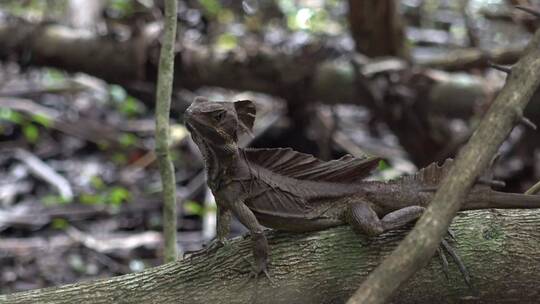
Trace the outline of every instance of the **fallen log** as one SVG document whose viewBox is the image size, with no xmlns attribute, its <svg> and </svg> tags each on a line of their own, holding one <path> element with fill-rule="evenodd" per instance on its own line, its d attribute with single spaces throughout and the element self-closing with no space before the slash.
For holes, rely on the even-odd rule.
<svg viewBox="0 0 540 304">
<path fill-rule="evenodd" d="M 264 278 L 246 283 L 250 267 L 244 258 L 251 259 L 251 244 L 249 239 L 236 238 L 229 248 L 220 249 L 214 253 L 204 253 L 140 272 L 98 281 L 79 283 L 0 296 L 0 303 L 7 304 L 35 303 L 252 303 L 256 299 L 257 303 L 342 303 L 348 298 L 362 279 L 389 254 L 405 234 L 404 230 L 391 232 L 370 240 L 360 238 L 347 227 L 339 227 L 319 232 L 299 234 L 276 232 L 269 232 L 269 240 L 271 251 L 271 273 L 274 285 Z M 457 238 L 456 248 L 472 275 L 472 291 L 464 282 L 455 264 L 451 264 L 448 280 L 444 275 L 439 259 L 435 257 L 429 265 L 414 276 L 412 280 L 402 287 L 394 299 L 393 303 L 456 303 L 473 301 L 477 303 L 533 303 L 540 297 L 540 287 L 537 283 L 540 279 L 540 210 L 487 210 L 463 213 L 455 219 L 452 227 Z"/>
</svg>

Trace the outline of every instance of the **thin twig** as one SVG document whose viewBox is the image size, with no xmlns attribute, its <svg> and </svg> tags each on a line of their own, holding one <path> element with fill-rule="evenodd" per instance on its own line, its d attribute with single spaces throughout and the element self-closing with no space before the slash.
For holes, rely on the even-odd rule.
<svg viewBox="0 0 540 304">
<path fill-rule="evenodd" d="M 164 203 L 163 204 L 163 228 L 165 248 L 165 262 L 171 262 L 176 260 L 177 256 L 177 217 L 174 168 L 169 151 L 169 118 L 174 69 L 175 42 L 177 21 L 177 4 L 176 0 L 166 0 L 165 3 L 164 31 L 160 55 L 158 75 L 156 103 L 156 155 L 159 162 L 159 168 L 162 182 Z"/>
<path fill-rule="evenodd" d="M 539 191 L 540 193 L 540 181 L 538 182 L 526 191 L 525 194 L 529 195 L 533 195 L 538 193 Z"/>
<path fill-rule="evenodd" d="M 74 195 L 70 184 L 67 179 L 66 179 L 55 171 L 54 169 L 33 154 L 25 150 L 21 149 L 15 149 L 14 157 L 23 162 L 34 175 L 50 184 L 55 188 L 56 188 L 63 200 L 69 202 L 73 199 Z"/>
</svg>

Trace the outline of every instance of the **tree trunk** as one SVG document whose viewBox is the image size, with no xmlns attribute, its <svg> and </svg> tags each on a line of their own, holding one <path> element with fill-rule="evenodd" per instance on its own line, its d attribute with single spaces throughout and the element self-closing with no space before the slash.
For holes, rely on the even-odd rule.
<svg viewBox="0 0 540 304">
<path fill-rule="evenodd" d="M 99 281 L 73 284 L 39 290 L 17 293 L 0 298 L 1 304 L 31 303 L 252 303 L 255 296 L 258 303 L 343 303 L 357 287 L 359 283 L 396 245 L 403 238 L 404 231 L 386 233 L 368 241 L 356 235 L 347 227 L 340 227 L 319 232 L 299 234 L 271 232 L 269 238 L 271 253 L 271 271 L 274 286 L 264 278 L 259 279 L 257 290 L 255 281 L 245 284 L 248 276 L 240 271 L 249 271 L 249 267 L 243 256 L 251 260 L 251 240 L 239 238 L 232 242 L 231 246 L 210 254 L 203 254 L 136 273 Z M 412 280 L 402 287 L 394 299 L 394 303 L 494 303 L 535 303 L 540 296 L 540 287 L 537 283 L 540 279 L 540 210 L 494 210 L 461 213 L 455 220 L 453 226 L 457 239 L 456 249 L 472 275 L 473 290 L 468 289 L 455 265 L 451 262 L 449 279 L 445 278 L 441 265 L 437 257 L 424 269 L 414 275 Z"/>
<path fill-rule="evenodd" d="M 355 42 L 357 51 L 370 57 L 391 56 L 396 56 L 406 58 L 409 56 L 405 46 L 403 22 L 398 11 L 400 2 L 393 0 L 381 0 L 377 1 L 367 0 L 349 0 L 349 21 L 351 33 Z"/>
</svg>

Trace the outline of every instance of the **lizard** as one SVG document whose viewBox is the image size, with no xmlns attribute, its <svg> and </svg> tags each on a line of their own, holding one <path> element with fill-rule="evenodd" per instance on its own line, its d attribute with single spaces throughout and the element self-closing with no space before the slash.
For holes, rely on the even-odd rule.
<svg viewBox="0 0 540 304">
<path fill-rule="evenodd" d="M 300 153 L 289 148 L 242 148 L 238 146 L 238 137 L 242 134 L 251 132 L 256 116 L 256 108 L 251 100 L 229 101 L 210 101 L 202 97 L 196 97 L 184 114 L 184 122 L 193 140 L 203 155 L 207 176 L 207 183 L 217 202 L 217 243 L 223 245 L 229 233 L 232 214 L 248 229 L 251 236 L 255 275 L 265 274 L 269 279 L 268 268 L 269 247 L 264 232 L 265 227 L 279 230 L 297 232 L 317 231 L 340 225 L 349 225 L 359 234 L 370 237 L 401 227 L 418 219 L 430 202 L 439 183 L 447 173 L 452 163 L 451 159 L 446 160 L 442 166 L 432 163 L 415 174 L 388 181 L 365 181 L 366 177 L 379 166 L 380 157 L 359 158 L 348 155 L 335 160 L 323 161 L 309 154 Z M 540 208 L 540 196 L 499 192 L 491 189 L 489 181 L 478 181 L 467 195 L 460 210 L 503 208 Z"/>
</svg>

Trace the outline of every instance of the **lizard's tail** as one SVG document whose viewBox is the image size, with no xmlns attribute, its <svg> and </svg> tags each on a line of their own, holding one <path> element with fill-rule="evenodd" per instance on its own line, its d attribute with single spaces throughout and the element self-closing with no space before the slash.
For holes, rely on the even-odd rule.
<svg viewBox="0 0 540 304">
<path fill-rule="evenodd" d="M 507 193 L 489 190 L 490 191 L 475 193 L 473 192 L 469 194 L 463 207 L 462 210 L 495 208 L 504 209 L 521 209 L 540 208 L 540 195 L 528 195 L 516 193 Z"/>
</svg>

